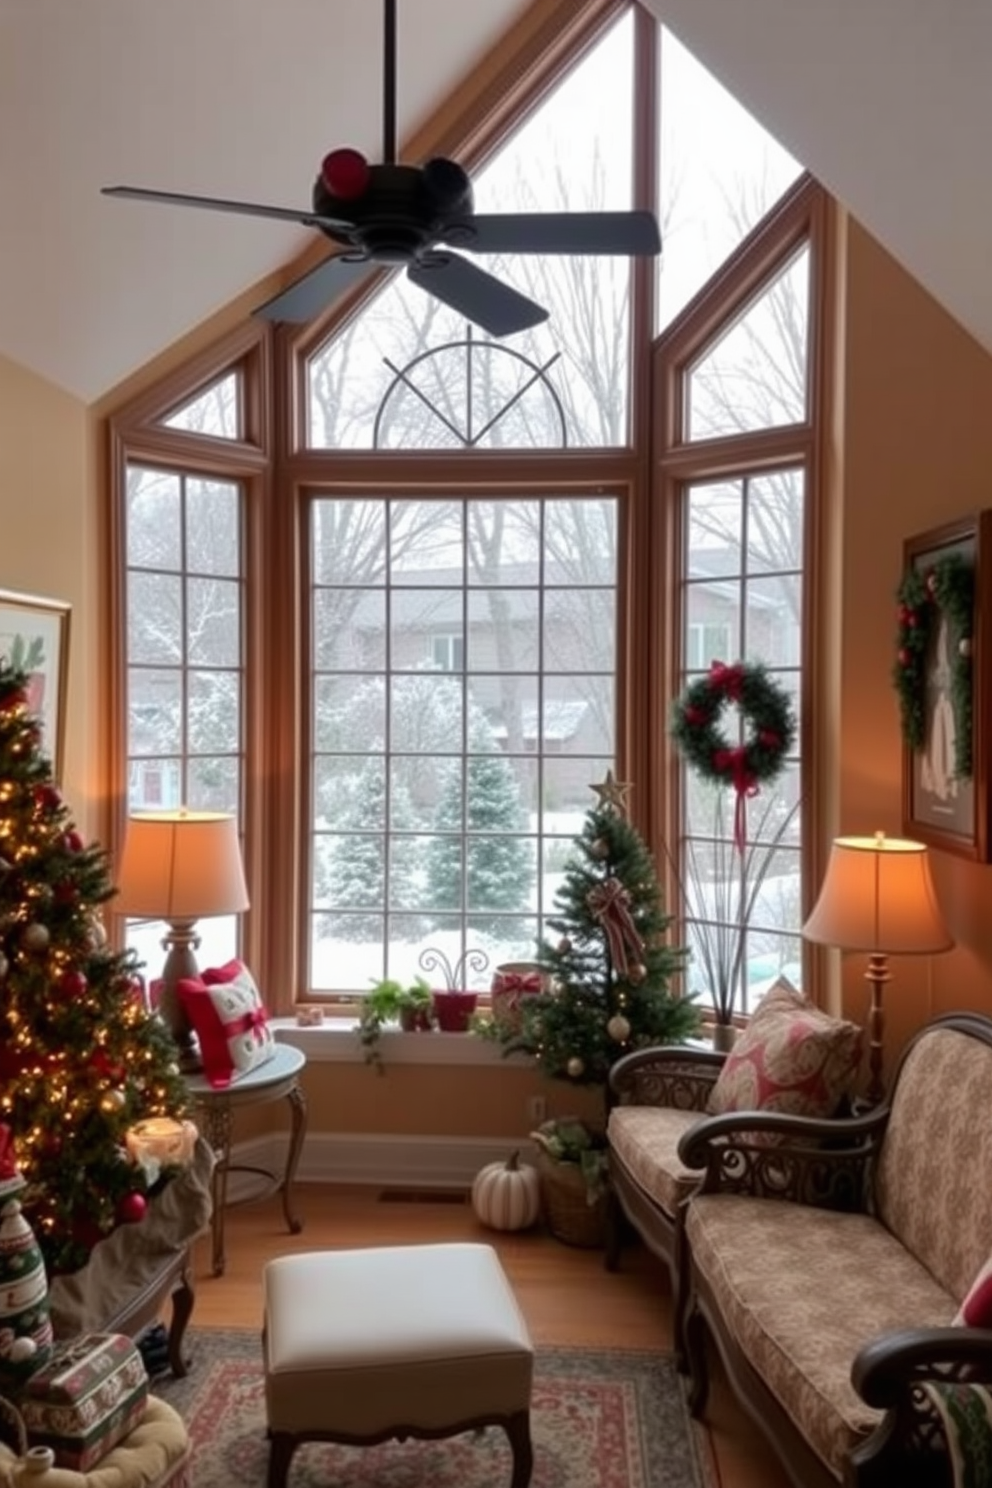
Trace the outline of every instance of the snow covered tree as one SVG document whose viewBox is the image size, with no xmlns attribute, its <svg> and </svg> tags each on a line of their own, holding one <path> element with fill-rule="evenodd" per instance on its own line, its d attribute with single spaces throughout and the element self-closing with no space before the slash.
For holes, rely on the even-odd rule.
<svg viewBox="0 0 992 1488">
<path fill-rule="evenodd" d="M 644 841 L 627 818 L 625 786 L 615 781 L 611 770 L 603 783 L 592 787 L 599 801 L 588 813 L 555 901 L 556 915 L 548 921 L 558 938 L 541 940 L 536 961 L 548 979 L 549 991 L 525 996 L 518 1003 L 519 1026 L 493 1030 L 507 1052 L 531 1052 L 549 1076 L 576 1084 L 605 1086 L 611 1065 L 623 1054 L 651 1044 L 681 1042 L 698 1031 L 700 1016 L 691 998 L 672 993 L 669 983 L 684 963 L 684 951 L 667 943 L 671 919 L 663 909 L 657 873 Z"/>
<path fill-rule="evenodd" d="M 470 718 L 470 753 L 465 761 L 452 761 L 443 777 L 433 826 L 438 834 L 430 842 L 426 860 L 431 904 L 451 909 L 460 906 L 463 876 L 470 927 L 478 933 L 499 933 L 498 912 L 517 912 L 528 907 L 535 868 L 527 844 L 519 834 L 527 824 L 518 781 L 512 764 L 500 751 L 483 711 L 473 706 Z M 462 839 L 463 821 L 467 836 Z"/>
<path fill-rule="evenodd" d="M 35 1230 L 49 1273 L 75 1269 L 85 1262 L 94 1243 L 121 1223 L 143 1218 L 148 1184 L 145 1170 L 129 1160 L 124 1141 L 128 1128 L 148 1116 L 180 1116 L 186 1100 L 174 1042 L 161 1019 L 147 1011 L 133 953 L 114 953 L 107 945 L 98 910 L 114 893 L 104 852 L 82 842 L 41 751 L 38 721 L 28 707 L 27 676 L 0 662 L 0 1120 L 10 1128 L 19 1169 L 25 1181 L 24 1212 Z"/>
<path fill-rule="evenodd" d="M 407 906 L 411 901 L 414 866 L 408 840 L 396 839 L 388 868 L 388 896 L 386 854 L 386 763 L 383 755 L 368 755 L 361 769 L 342 784 L 336 809 L 332 845 L 317 837 L 316 888 L 318 898 L 327 898 L 337 911 L 360 911 L 342 914 L 336 925 L 337 933 L 349 940 L 380 939 L 382 907 L 387 901 L 393 908 Z M 405 785 L 397 780 L 391 792 L 389 802 L 390 826 L 394 831 L 412 828 L 413 811 Z"/>
</svg>

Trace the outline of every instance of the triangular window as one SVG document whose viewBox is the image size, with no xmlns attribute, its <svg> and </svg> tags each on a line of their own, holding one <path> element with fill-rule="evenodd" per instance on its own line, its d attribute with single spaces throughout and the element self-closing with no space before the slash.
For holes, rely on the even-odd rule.
<svg viewBox="0 0 992 1488">
<path fill-rule="evenodd" d="M 658 277 L 658 330 L 666 328 L 801 173 L 802 168 L 777 142 L 666 29 L 662 27 L 659 163 L 659 215 L 663 244 Z"/>
<path fill-rule="evenodd" d="M 809 251 L 805 246 L 709 348 L 685 373 L 685 436 L 690 442 L 800 423 L 807 418 L 808 379 Z"/>
<path fill-rule="evenodd" d="M 225 440 L 239 440 L 243 438 L 243 419 L 240 375 L 232 371 L 213 382 L 160 420 L 163 427 Z"/>
</svg>

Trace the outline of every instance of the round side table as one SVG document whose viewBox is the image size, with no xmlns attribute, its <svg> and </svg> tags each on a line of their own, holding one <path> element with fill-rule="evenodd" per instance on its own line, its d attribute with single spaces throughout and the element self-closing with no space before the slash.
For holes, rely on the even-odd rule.
<svg viewBox="0 0 992 1488">
<path fill-rule="evenodd" d="M 186 1075 L 186 1086 L 195 1106 L 194 1116 L 217 1158 L 212 1176 L 212 1273 L 219 1277 L 225 1270 L 224 1223 L 229 1172 L 255 1173 L 266 1181 L 263 1188 L 246 1196 L 241 1202 L 254 1202 L 281 1191 L 285 1218 L 291 1234 L 302 1231 L 302 1221 L 294 1214 L 291 1191 L 306 1131 L 307 1111 L 300 1076 L 306 1062 L 306 1054 L 289 1044 L 277 1044 L 273 1057 L 223 1089 L 214 1088 L 202 1073 Z M 286 1099 L 291 1107 L 291 1131 L 285 1166 L 281 1175 L 264 1168 L 231 1162 L 232 1139 L 235 1110 Z"/>
</svg>

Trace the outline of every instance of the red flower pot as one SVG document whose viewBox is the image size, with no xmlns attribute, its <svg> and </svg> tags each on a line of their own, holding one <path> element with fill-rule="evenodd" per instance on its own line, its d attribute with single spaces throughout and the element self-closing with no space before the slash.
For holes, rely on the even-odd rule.
<svg viewBox="0 0 992 1488">
<path fill-rule="evenodd" d="M 433 1006 L 438 1028 L 442 1031 L 461 1033 L 468 1031 L 471 1017 L 477 1007 L 478 993 L 460 990 L 448 990 L 433 992 Z"/>
</svg>

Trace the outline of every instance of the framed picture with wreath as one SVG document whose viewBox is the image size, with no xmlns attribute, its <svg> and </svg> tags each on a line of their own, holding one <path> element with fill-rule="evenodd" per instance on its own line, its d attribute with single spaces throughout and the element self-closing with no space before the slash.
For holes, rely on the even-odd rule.
<svg viewBox="0 0 992 1488">
<path fill-rule="evenodd" d="M 992 563 L 992 510 L 982 511 L 905 540 L 903 572 L 897 595 L 897 628 L 893 680 L 899 699 L 903 752 L 902 790 L 903 830 L 907 836 L 972 860 L 986 862 L 992 857 L 988 765 L 992 695 L 988 670 L 992 655 L 992 606 L 983 591 L 986 567 Z"/>
</svg>

